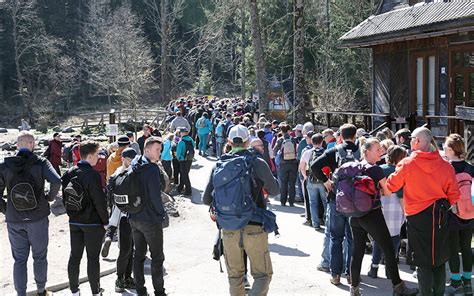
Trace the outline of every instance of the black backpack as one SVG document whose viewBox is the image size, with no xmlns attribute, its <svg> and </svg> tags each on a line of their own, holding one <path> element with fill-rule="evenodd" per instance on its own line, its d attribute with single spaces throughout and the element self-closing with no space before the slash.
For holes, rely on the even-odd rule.
<svg viewBox="0 0 474 296">
<path fill-rule="evenodd" d="M 63 202 L 65 207 L 67 211 L 74 212 L 79 212 L 86 208 L 89 202 L 89 200 L 85 192 L 84 187 L 82 181 L 86 173 L 76 167 L 69 169 L 71 170 L 67 173 L 71 176 L 66 186 L 63 190 Z"/>
<path fill-rule="evenodd" d="M 184 160 L 187 161 L 192 161 L 194 157 L 195 151 L 194 152 L 194 147 L 192 143 L 192 141 L 186 141 L 182 140 L 185 142 L 186 147 Z"/>
<path fill-rule="evenodd" d="M 321 148 L 313 150 L 312 157 L 308 165 L 309 167 L 310 168 L 317 159 L 322 155 L 324 154 L 325 149 L 321 147 Z M 309 177 L 309 181 L 313 183 L 322 183 L 322 181 L 317 178 L 312 172 L 311 169 L 309 169 L 308 175 Z"/>
<path fill-rule="evenodd" d="M 142 192 L 141 173 L 152 165 L 156 165 L 154 164 L 148 163 L 132 170 L 127 170 L 111 178 L 109 182 L 110 186 L 111 194 L 114 204 L 122 211 L 134 214 L 142 211 L 147 202 L 146 197 Z"/>
<path fill-rule="evenodd" d="M 32 166 L 42 161 L 37 159 L 26 162 L 22 170 L 17 173 L 14 173 L 10 184 L 10 188 L 8 194 L 10 200 L 17 211 L 23 211 L 32 210 L 36 208 L 38 204 L 38 199 L 41 195 L 40 188 L 36 183 L 31 171 Z M 12 156 L 15 157 L 20 157 L 18 156 Z"/>
</svg>

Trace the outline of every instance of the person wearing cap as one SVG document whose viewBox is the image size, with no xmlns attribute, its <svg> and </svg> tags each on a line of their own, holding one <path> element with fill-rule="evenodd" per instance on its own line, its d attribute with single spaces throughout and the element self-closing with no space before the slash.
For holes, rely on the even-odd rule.
<svg viewBox="0 0 474 296">
<path fill-rule="evenodd" d="M 294 137 L 297 143 L 300 143 L 301 139 L 302 141 L 304 137 L 304 135 L 302 134 L 303 124 L 297 124 L 293 130 L 294 134 Z"/>
<path fill-rule="evenodd" d="M 126 134 L 127 137 L 129 138 L 130 144 L 129 146 L 133 149 L 135 150 L 138 155 L 141 155 L 141 151 L 140 146 L 136 141 L 135 143 L 135 137 L 133 132 L 129 131 Z"/>
<path fill-rule="evenodd" d="M 188 196 L 192 195 L 192 189 L 189 174 L 192 164 L 194 154 L 195 144 L 194 140 L 189 136 L 189 128 L 185 127 L 180 127 L 179 129 L 181 138 L 177 146 L 176 156 L 179 162 L 180 172 L 180 180 L 179 184 L 177 188 L 178 193 L 182 193 L 184 188 L 184 195 Z"/>
<path fill-rule="evenodd" d="M 109 220 L 109 225 L 107 231 L 106 241 L 112 241 L 113 235 L 118 228 L 119 234 L 119 254 L 117 260 L 117 266 L 116 271 L 117 275 L 117 279 L 115 283 L 115 293 L 123 293 L 127 289 L 135 289 L 134 279 L 132 278 L 133 260 L 133 247 L 132 230 L 127 218 L 127 213 L 123 212 L 115 206 L 113 206 L 112 214 Z M 120 174 L 131 169 L 131 161 L 138 155 L 134 148 L 128 147 L 123 150 L 121 156 L 122 160 L 122 164 L 109 179 L 111 180 Z"/>
<path fill-rule="evenodd" d="M 176 114 L 175 118 L 171 121 L 169 128 L 170 132 L 175 132 L 178 128 L 182 127 L 186 127 L 188 129 L 188 133 L 191 129 L 191 127 L 187 119 L 183 117 L 183 112 L 181 111 L 177 111 Z"/>
<path fill-rule="evenodd" d="M 129 147 L 130 143 L 129 139 L 126 135 L 124 136 L 120 136 L 117 141 L 117 143 L 119 147 L 116 151 L 111 154 L 107 160 L 107 180 L 122 164 L 122 159 L 121 155 L 124 149 L 128 147 Z"/>
<path fill-rule="evenodd" d="M 249 295 L 267 295 L 273 272 L 270 255 L 268 248 L 268 234 L 262 228 L 262 224 L 250 221 L 242 230 L 223 230 L 223 242 L 227 268 L 229 285 L 229 291 L 231 296 L 239 296 L 245 294 L 244 280 L 245 270 L 243 251 L 247 252 L 251 267 L 251 272 L 254 282 Z M 258 208 L 266 209 L 266 203 L 263 192 L 263 187 L 269 195 L 276 195 L 280 192 L 278 184 L 266 162 L 263 159 L 256 157 L 253 162 L 252 178 L 255 182 L 255 190 L 252 190 L 253 197 Z M 246 149 L 249 147 L 249 134 L 248 129 L 244 126 L 239 124 L 233 127 L 229 132 L 229 143 L 232 148 L 230 154 L 241 156 L 250 155 L 253 153 Z M 210 206 L 213 202 L 213 175 L 215 168 L 213 169 L 203 195 L 203 203 Z"/>
<path fill-rule="evenodd" d="M 60 168 L 62 164 L 62 146 L 61 135 L 57 132 L 53 134 L 53 138 L 48 142 L 49 144 L 47 150 L 48 151 L 49 149 L 49 152 L 45 152 L 47 158 L 51 163 L 53 167 L 58 174 L 59 175 L 61 175 Z"/>
</svg>

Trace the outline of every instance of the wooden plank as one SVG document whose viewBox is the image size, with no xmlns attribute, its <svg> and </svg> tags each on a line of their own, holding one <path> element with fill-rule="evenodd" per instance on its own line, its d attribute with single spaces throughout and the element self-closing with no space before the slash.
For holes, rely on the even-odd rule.
<svg viewBox="0 0 474 296">
<path fill-rule="evenodd" d="M 473 121 L 474 123 L 474 107 L 456 106 L 456 117 L 459 119 L 467 121 Z"/>
</svg>

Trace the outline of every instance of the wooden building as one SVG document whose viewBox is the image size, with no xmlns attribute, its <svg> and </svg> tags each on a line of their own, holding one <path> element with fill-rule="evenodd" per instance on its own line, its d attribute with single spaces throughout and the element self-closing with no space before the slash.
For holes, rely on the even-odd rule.
<svg viewBox="0 0 474 296">
<path fill-rule="evenodd" d="M 382 0 L 374 14 L 339 38 L 343 47 L 352 48 L 373 48 L 373 80 L 372 113 L 390 113 L 394 123 L 406 121 L 410 129 L 428 122 L 434 133 L 440 136 L 445 136 L 451 132 L 463 132 L 465 121 L 456 120 L 456 106 L 474 107 L 474 0 L 424 0 Z"/>
</svg>

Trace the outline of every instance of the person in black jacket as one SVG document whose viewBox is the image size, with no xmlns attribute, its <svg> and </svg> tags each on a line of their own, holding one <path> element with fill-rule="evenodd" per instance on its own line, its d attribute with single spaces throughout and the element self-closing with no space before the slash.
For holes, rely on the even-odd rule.
<svg viewBox="0 0 474 296">
<path fill-rule="evenodd" d="M 359 147 L 355 144 L 356 132 L 357 128 L 351 124 L 345 124 L 340 127 L 340 132 L 344 142 L 336 147 L 326 150 L 324 154 L 317 159 L 311 166 L 311 171 L 315 177 L 323 182 L 325 187 L 328 192 L 329 214 L 326 223 L 330 222 L 328 226 L 330 236 L 329 265 L 332 277 L 329 281 L 335 285 L 340 284 L 340 277 L 344 270 L 347 275 L 349 272 L 351 257 L 350 251 L 352 244 L 352 237 L 349 223 L 349 219 L 336 211 L 335 197 L 333 189 L 333 182 L 324 173 L 322 169 L 327 166 L 330 168 L 331 172 L 335 171 L 341 162 L 339 149 L 342 148 L 343 152 L 347 154 L 347 159 L 349 159 L 348 155 L 353 155 L 353 159 L 360 159 L 360 154 Z M 347 239 L 348 249 L 343 257 L 343 240 Z M 323 253 L 323 258 L 329 256 Z M 325 247 L 329 242 L 325 242 Z M 350 278 L 348 275 L 348 280 L 350 283 Z M 326 236 L 325 241 L 329 238 Z"/>
<path fill-rule="evenodd" d="M 60 178 L 49 161 L 32 153 L 35 146 L 35 140 L 33 134 L 25 131 L 20 133 L 17 139 L 18 152 L 16 156 L 6 158 L 0 165 L 0 191 L 2 195 L 6 187 L 8 195 L 5 213 L 9 239 L 14 260 L 15 259 L 13 271 L 14 286 L 18 296 L 26 295 L 27 283 L 27 263 L 31 249 L 34 262 L 34 277 L 38 291 L 37 295 L 49 295 L 45 289 L 47 278 L 47 257 L 49 237 L 48 233 L 50 208 L 48 201 L 54 200 L 60 188 Z M 19 198 L 17 194 L 11 193 L 14 186 L 19 183 L 19 175 L 25 172 L 33 179 L 34 194 L 37 206 L 23 208 L 14 200 Z M 45 195 L 44 186 L 45 179 L 51 184 L 49 194 Z M 26 193 L 22 198 L 27 198 Z M 0 204 L 4 202 L 2 197 Z"/>
<path fill-rule="evenodd" d="M 160 172 L 158 165 L 152 165 L 142 171 L 140 177 L 141 185 L 143 189 L 143 197 L 146 203 L 143 209 L 138 213 L 130 213 L 129 218 L 135 249 L 133 261 L 133 271 L 136 289 L 138 295 L 148 295 L 145 285 L 144 270 L 144 262 L 146 257 L 147 249 L 149 249 L 151 254 L 151 272 L 154 290 L 156 296 L 162 296 L 166 295 L 164 286 L 163 271 L 164 254 L 163 251 L 163 222 L 166 216 L 161 197 Z M 150 137 L 145 142 L 143 156 L 137 156 L 132 162 L 132 168 L 135 169 L 141 166 L 151 163 L 157 163 L 160 159 L 162 144 L 162 139 L 157 137 Z"/>
<path fill-rule="evenodd" d="M 91 289 L 93 295 L 100 295 L 102 291 L 100 287 L 100 268 L 99 257 L 103 239 L 108 222 L 107 202 L 105 193 L 102 188 L 101 177 L 99 173 L 92 168 L 97 164 L 99 153 L 99 143 L 91 141 L 82 142 L 79 150 L 81 158 L 76 167 L 71 168 L 62 178 L 63 200 L 68 198 L 65 190 L 73 177 L 78 176 L 78 182 L 82 188 L 85 200 L 84 206 L 78 210 L 71 210 L 65 202 L 65 206 L 69 217 L 70 234 L 71 252 L 68 264 L 68 275 L 70 288 L 73 295 L 79 296 L 79 278 L 80 264 L 84 248 L 86 248 L 88 261 L 87 272 Z"/>
</svg>

